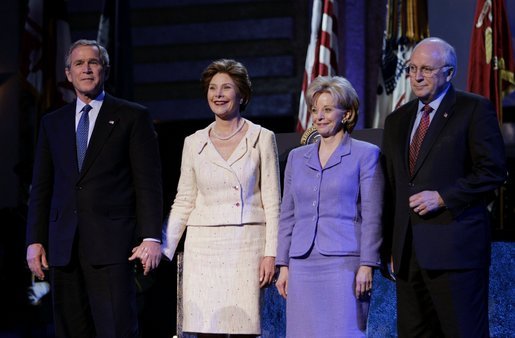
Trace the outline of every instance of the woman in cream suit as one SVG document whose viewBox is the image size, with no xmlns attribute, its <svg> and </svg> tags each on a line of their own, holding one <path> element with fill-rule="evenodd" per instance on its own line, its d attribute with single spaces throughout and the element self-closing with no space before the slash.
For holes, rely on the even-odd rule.
<svg viewBox="0 0 515 338">
<path fill-rule="evenodd" d="M 185 139 L 182 158 L 181 173 L 177 193 L 170 214 L 167 231 L 167 245 L 163 251 L 171 259 L 182 235 L 187 226 L 184 254 L 183 289 L 183 332 L 197 333 L 198 337 L 228 334 L 244 337 L 260 336 L 260 288 L 270 283 L 274 274 L 280 199 L 280 185 L 277 149 L 274 133 L 243 118 L 240 114 L 248 104 L 251 94 L 251 85 L 246 68 L 238 61 L 221 59 L 213 62 L 204 70 L 201 80 L 209 105 L 215 116 L 215 121 L 206 128 L 198 131 Z"/>
<path fill-rule="evenodd" d="M 382 242 L 381 231 L 382 200 L 384 181 L 379 163 L 379 148 L 369 143 L 353 139 L 350 135 L 357 121 L 359 101 L 356 91 L 346 79 L 336 76 L 316 78 L 309 87 L 306 96 L 307 105 L 311 111 L 313 123 L 320 136 L 319 141 L 290 151 L 285 171 L 284 190 L 278 238 L 277 264 L 280 268 L 280 274 L 276 285 L 280 294 L 287 299 L 287 321 L 286 336 L 292 338 L 324 338 L 365 337 L 368 310 L 372 285 L 372 268 L 380 265 L 379 248 Z"/>
</svg>

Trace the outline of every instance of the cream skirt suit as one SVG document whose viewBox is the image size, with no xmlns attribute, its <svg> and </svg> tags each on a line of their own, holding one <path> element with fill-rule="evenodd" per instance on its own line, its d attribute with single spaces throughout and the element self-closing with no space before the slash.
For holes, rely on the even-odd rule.
<svg viewBox="0 0 515 338">
<path fill-rule="evenodd" d="M 277 149 L 274 133 L 245 119 L 249 126 L 248 131 L 227 161 L 221 157 L 209 139 L 209 131 L 215 123 L 187 137 L 184 143 L 179 184 L 168 222 L 166 241 L 164 252 L 169 258 L 173 257 L 178 243 L 187 225 L 187 230 L 184 253 L 183 288 L 183 332 L 192 332 L 242 334 L 260 334 L 260 312 L 259 263 L 264 256 L 276 256 L 277 237 L 280 201 L 280 182 Z"/>
</svg>

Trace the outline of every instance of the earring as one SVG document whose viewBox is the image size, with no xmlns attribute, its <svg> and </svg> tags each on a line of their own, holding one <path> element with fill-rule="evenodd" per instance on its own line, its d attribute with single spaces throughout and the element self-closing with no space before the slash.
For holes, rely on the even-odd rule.
<svg viewBox="0 0 515 338">
<path fill-rule="evenodd" d="M 243 99 L 240 99 L 240 105 L 243 104 Z"/>
</svg>

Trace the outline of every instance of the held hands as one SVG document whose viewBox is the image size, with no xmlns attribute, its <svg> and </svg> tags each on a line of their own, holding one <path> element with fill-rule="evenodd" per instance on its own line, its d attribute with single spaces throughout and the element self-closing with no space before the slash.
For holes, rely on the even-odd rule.
<svg viewBox="0 0 515 338">
<path fill-rule="evenodd" d="M 270 256 L 266 256 L 261 259 L 261 260 L 259 272 L 259 278 L 260 286 L 261 288 L 271 283 L 275 272 L 275 257 Z"/>
<path fill-rule="evenodd" d="M 286 266 L 281 266 L 280 269 L 279 276 L 275 284 L 278 291 L 281 296 L 285 299 L 287 299 L 288 287 L 288 276 L 289 268 Z"/>
<path fill-rule="evenodd" d="M 414 211 L 416 213 L 422 216 L 437 210 L 445 206 L 445 204 L 439 193 L 436 191 L 423 191 L 409 197 L 409 205 Z"/>
<path fill-rule="evenodd" d="M 30 270 L 38 279 L 43 280 L 45 276 L 43 270 L 48 268 L 48 263 L 46 257 L 46 253 L 44 248 L 42 244 L 38 243 L 34 243 L 29 245 L 27 249 L 26 259 Z"/>
<path fill-rule="evenodd" d="M 153 241 L 142 241 L 140 245 L 133 248 L 132 251 L 132 255 L 129 257 L 129 261 L 132 261 L 136 259 L 140 259 L 143 267 L 145 277 L 152 270 L 158 267 L 161 257 L 161 244 L 157 242 Z"/>
<path fill-rule="evenodd" d="M 372 288 L 373 269 L 369 266 L 360 266 L 356 274 L 356 288 L 355 292 L 356 298 L 360 299 L 370 297 Z"/>
</svg>

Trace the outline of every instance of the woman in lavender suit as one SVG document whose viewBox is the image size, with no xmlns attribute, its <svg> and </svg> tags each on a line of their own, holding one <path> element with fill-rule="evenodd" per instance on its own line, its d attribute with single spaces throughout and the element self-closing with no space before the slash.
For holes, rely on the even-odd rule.
<svg viewBox="0 0 515 338">
<path fill-rule="evenodd" d="M 320 136 L 319 141 L 293 150 L 289 155 L 285 172 L 283 201 L 281 208 L 276 265 L 280 267 L 280 272 L 276 285 L 279 292 L 287 301 L 287 323 L 286 336 L 294 338 L 311 337 L 365 337 L 372 284 L 373 268 L 380 265 L 379 248 L 382 242 L 381 229 L 382 200 L 384 183 L 379 161 L 380 148 L 371 144 L 353 139 L 350 135 L 357 121 L 359 104 L 357 92 L 345 78 L 328 76 L 315 79 L 308 88 L 306 97 L 307 105 L 311 111 L 313 123 Z"/>
</svg>

